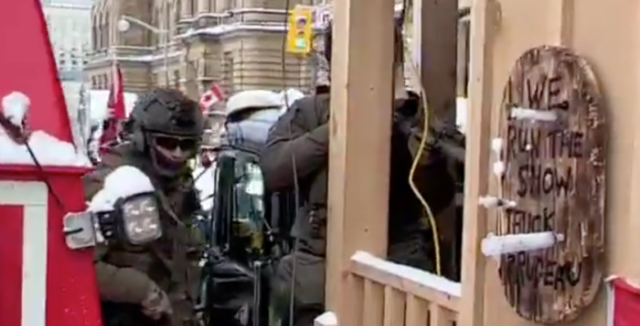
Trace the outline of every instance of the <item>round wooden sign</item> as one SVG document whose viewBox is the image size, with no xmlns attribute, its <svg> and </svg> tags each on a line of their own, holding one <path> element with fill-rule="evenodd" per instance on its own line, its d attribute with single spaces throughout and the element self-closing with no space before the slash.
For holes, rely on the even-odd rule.
<svg viewBox="0 0 640 326">
<path fill-rule="evenodd" d="M 501 156 L 506 168 L 501 184 L 501 196 L 516 203 L 515 207 L 502 210 L 497 221 L 498 234 L 518 234 L 552 231 L 565 239 L 548 249 L 501 255 L 500 261 L 500 276 L 508 302 L 522 318 L 541 323 L 555 323 L 576 318 L 584 307 L 592 302 L 600 286 L 603 277 L 604 259 L 606 134 L 605 114 L 595 76 L 585 60 L 566 48 L 543 46 L 528 51 L 518 59 L 505 88 L 500 121 L 500 136 L 504 144 Z"/>
</svg>

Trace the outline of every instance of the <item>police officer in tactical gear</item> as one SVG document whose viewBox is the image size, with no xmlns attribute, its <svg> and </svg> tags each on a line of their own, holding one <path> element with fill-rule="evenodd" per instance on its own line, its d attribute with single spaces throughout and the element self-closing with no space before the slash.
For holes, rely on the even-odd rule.
<svg viewBox="0 0 640 326">
<path fill-rule="evenodd" d="M 108 326 L 131 326 L 135 325 L 172 326 L 198 325 L 194 310 L 199 278 L 198 261 L 204 240 L 198 232 L 193 216 L 200 209 L 188 161 L 198 153 L 204 126 L 204 118 L 196 102 L 188 98 L 179 91 L 171 89 L 156 89 L 140 97 L 134 107 L 129 121 L 130 133 L 129 140 L 111 149 L 103 155 L 102 161 L 95 170 L 84 177 L 86 197 L 90 199 L 100 190 L 106 176 L 117 167 L 125 165 L 134 166 L 147 175 L 154 185 L 161 207 L 160 215 L 163 231 L 162 237 L 151 244 L 140 246 L 114 241 L 99 246 L 96 250 L 95 264 L 98 285 L 102 303 L 104 323 Z"/>
<path fill-rule="evenodd" d="M 289 313 L 292 303 L 294 325 L 299 326 L 313 325 L 313 319 L 324 311 L 325 237 L 327 210 L 327 195 L 329 124 L 329 94 L 325 93 L 300 99 L 274 124 L 261 154 L 261 160 L 266 190 L 275 192 L 293 188 L 298 178 L 301 205 L 291 234 L 299 241 L 294 252 L 284 257 L 275 269 L 272 284 L 272 320 L 282 326 L 288 326 L 291 317 Z M 389 241 L 388 256 L 390 260 L 423 269 L 433 269 L 432 250 L 429 246 L 432 238 L 422 224 L 423 208 L 408 184 L 407 179 L 421 133 L 420 99 L 416 95 L 396 99 L 391 144 L 391 164 L 389 208 Z M 455 193 L 455 181 L 448 168 L 448 161 L 435 150 L 426 150 L 426 157 L 420 160 L 414 179 L 416 185 L 436 216 L 452 203 Z M 404 79 L 395 81 L 404 85 Z M 327 42 L 329 55 L 331 42 Z M 396 38 L 401 37 L 396 29 Z"/>
</svg>

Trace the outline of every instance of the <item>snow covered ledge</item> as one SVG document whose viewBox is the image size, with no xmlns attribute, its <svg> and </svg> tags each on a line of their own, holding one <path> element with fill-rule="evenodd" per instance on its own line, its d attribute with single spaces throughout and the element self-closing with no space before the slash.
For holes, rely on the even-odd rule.
<svg viewBox="0 0 640 326">
<path fill-rule="evenodd" d="M 413 326 L 434 325 L 451 326 L 456 324 L 458 319 L 458 304 L 461 294 L 461 284 L 430 273 L 407 266 L 394 263 L 376 257 L 366 252 L 358 251 L 352 256 L 349 271 L 352 275 L 365 280 L 357 289 L 361 293 L 355 293 L 355 298 L 361 298 L 357 304 L 363 304 L 359 307 L 347 310 L 346 313 L 363 314 L 356 317 L 363 325 L 376 324 L 382 319 L 385 325 L 402 326 Z M 343 316 L 339 318 L 330 310 L 315 319 L 314 326 L 340 326 L 339 320 L 354 320 L 353 316 Z M 340 295 L 352 295 L 346 293 Z"/>
<path fill-rule="evenodd" d="M 455 311 L 457 310 L 458 299 L 461 295 L 461 284 L 422 270 L 403 265 L 390 262 L 376 257 L 366 252 L 358 251 L 351 258 L 351 273 L 355 274 L 366 279 L 390 286 L 396 289 L 413 295 Z"/>
</svg>

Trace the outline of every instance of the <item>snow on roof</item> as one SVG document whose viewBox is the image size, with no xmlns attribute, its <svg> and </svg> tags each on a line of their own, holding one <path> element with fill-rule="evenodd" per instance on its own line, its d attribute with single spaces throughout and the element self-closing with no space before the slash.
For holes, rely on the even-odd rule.
<svg viewBox="0 0 640 326">
<path fill-rule="evenodd" d="M 90 63 L 96 63 L 108 61 L 118 61 L 141 62 L 148 63 L 161 60 L 164 58 L 164 52 L 159 54 L 140 55 L 134 56 L 129 55 L 125 56 L 117 56 L 113 54 L 110 54 L 104 57 L 97 58 Z M 168 58 L 173 58 L 178 57 L 184 54 L 181 50 L 176 52 L 169 52 L 167 55 Z"/>
<path fill-rule="evenodd" d="M 107 106 L 109 99 L 109 90 L 89 90 L 88 95 L 90 119 L 92 125 L 98 125 L 108 117 L 109 113 Z M 128 92 L 124 92 L 125 107 L 126 115 L 129 116 L 132 110 L 134 105 L 138 98 L 137 94 Z"/>
<path fill-rule="evenodd" d="M 273 23 L 256 23 L 248 24 L 241 22 L 227 24 L 222 24 L 212 27 L 197 29 L 190 29 L 184 34 L 178 36 L 181 37 L 188 37 L 200 35 L 222 35 L 234 32 L 245 31 L 283 32 L 287 30 L 287 25 L 279 22 Z M 201 14 L 192 19 L 185 19 L 181 22 L 191 22 L 201 18 L 209 17 L 220 18 L 230 17 L 239 14 L 254 13 L 277 14 L 284 14 L 285 10 L 261 8 L 242 8 L 219 13 L 207 13 Z M 325 28 L 329 19 L 331 19 L 332 5 L 326 5 L 324 6 L 312 6 L 314 12 L 315 18 L 314 28 Z M 399 12 L 403 9 L 403 4 L 395 4 L 394 11 Z"/>
<path fill-rule="evenodd" d="M 179 37 L 188 37 L 202 35 L 215 35 L 217 36 L 239 31 L 254 31 L 277 32 L 283 32 L 287 30 L 286 24 L 278 23 L 263 23 L 261 24 L 257 23 L 253 24 L 237 23 L 231 24 L 223 24 L 212 27 L 205 28 L 199 29 L 190 29 L 184 34 Z"/>
<path fill-rule="evenodd" d="M 57 138 L 39 130 L 32 132 L 26 144 L 18 144 L 10 137 L 5 129 L 0 126 L 0 164 L 29 165 L 39 164 L 43 166 L 90 166 L 90 162 L 86 156 L 78 152 L 73 144 L 59 140 Z M 13 92 L 8 95 L 4 96 L 2 100 L 2 113 L 14 125 L 22 128 L 24 120 L 28 113 L 30 104 L 30 100 L 25 94 L 18 92 Z"/>
<path fill-rule="evenodd" d="M 91 165 L 87 157 L 81 153 L 77 152 L 75 147 L 70 143 L 62 141 L 42 131 L 34 131 L 31 135 L 28 141 L 29 146 L 40 165 L 45 166 L 68 166 L 87 167 Z M 27 165 L 34 165 L 35 163 L 26 145 L 18 144 L 13 141 L 6 133 L 4 129 L 0 129 L 0 164 Z"/>
<path fill-rule="evenodd" d="M 149 178 L 136 167 L 126 165 L 118 168 L 111 172 L 105 179 L 103 188 L 94 196 L 89 204 L 88 210 L 91 212 L 101 212 L 113 210 L 115 203 L 120 199 L 154 191 L 154 188 Z"/>
</svg>

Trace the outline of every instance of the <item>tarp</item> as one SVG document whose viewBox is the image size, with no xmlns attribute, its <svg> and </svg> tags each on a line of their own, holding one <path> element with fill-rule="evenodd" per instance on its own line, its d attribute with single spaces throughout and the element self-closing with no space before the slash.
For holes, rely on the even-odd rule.
<svg viewBox="0 0 640 326">
<path fill-rule="evenodd" d="M 618 276 L 614 276 L 607 279 L 608 297 L 608 307 L 607 326 L 636 326 L 640 325 L 640 284 Z"/>
</svg>

